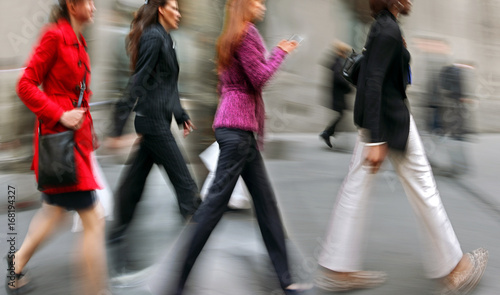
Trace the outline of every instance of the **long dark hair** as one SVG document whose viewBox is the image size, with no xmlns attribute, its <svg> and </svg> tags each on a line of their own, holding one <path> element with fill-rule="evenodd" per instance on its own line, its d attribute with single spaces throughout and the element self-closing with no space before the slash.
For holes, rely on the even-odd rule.
<svg viewBox="0 0 500 295">
<path fill-rule="evenodd" d="M 73 4 L 75 4 L 83 0 L 58 0 L 58 4 L 55 4 L 52 9 L 50 15 L 49 22 L 54 23 L 56 23 L 59 19 L 64 18 L 69 21 L 70 21 L 69 11 L 67 5 L 67 1 Z"/>
<path fill-rule="evenodd" d="M 369 0 L 370 10 L 371 8 L 371 13 L 372 17 L 376 17 L 382 10 L 388 10 L 390 9 L 392 5 L 396 4 L 399 1 L 397 0 Z"/>
<path fill-rule="evenodd" d="M 130 58 L 130 66 L 132 71 L 134 71 L 138 58 L 139 49 L 140 43 L 140 39 L 144 30 L 151 25 L 158 22 L 158 8 L 164 6 L 169 0 L 148 0 L 146 5 L 145 4 L 140 8 L 136 12 L 130 28 L 130 32 L 127 37 L 126 42 L 126 48 Z"/>
<path fill-rule="evenodd" d="M 252 17 L 250 9 L 250 5 L 254 0 L 228 0 L 226 4 L 224 25 L 222 32 L 217 41 L 216 48 L 216 53 L 217 69 L 219 73 L 231 65 L 232 58 L 237 48 L 241 42 L 245 32 L 247 22 L 252 21 Z"/>
</svg>

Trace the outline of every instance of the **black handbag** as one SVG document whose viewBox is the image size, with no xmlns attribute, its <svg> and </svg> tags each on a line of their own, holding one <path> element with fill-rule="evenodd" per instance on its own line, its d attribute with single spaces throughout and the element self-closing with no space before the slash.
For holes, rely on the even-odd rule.
<svg viewBox="0 0 500 295">
<path fill-rule="evenodd" d="M 72 185 L 77 184 L 77 179 L 74 150 L 75 146 L 74 139 L 74 131 L 70 130 L 54 134 L 42 135 L 41 131 L 40 122 L 39 123 L 38 161 L 38 190 L 42 191 L 48 188 Z M 79 98 L 77 107 L 80 107 L 86 86 L 84 77 L 81 86 Z"/>
<path fill-rule="evenodd" d="M 342 74 L 345 80 L 355 86 L 357 85 L 359 73 L 360 71 L 361 63 L 364 57 L 363 51 L 362 53 L 356 53 L 353 49 L 353 52 L 347 57 L 343 67 Z"/>
</svg>

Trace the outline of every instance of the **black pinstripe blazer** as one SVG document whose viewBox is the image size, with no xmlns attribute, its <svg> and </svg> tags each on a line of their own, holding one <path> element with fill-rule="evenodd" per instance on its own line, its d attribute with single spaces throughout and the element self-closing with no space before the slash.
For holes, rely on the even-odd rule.
<svg viewBox="0 0 500 295">
<path fill-rule="evenodd" d="M 140 39 L 139 52 L 134 74 L 130 78 L 126 93 L 123 100 L 117 104 L 115 115 L 115 136 L 120 135 L 131 110 L 136 112 L 135 124 L 136 132 L 143 134 L 156 134 L 169 133 L 173 113 L 178 125 L 183 123 L 190 118 L 180 104 L 178 88 L 179 67 L 173 42 L 169 34 L 161 25 L 157 23 L 145 29 Z"/>
<path fill-rule="evenodd" d="M 402 33 L 395 17 L 389 11 L 384 10 L 377 17 L 371 28 L 365 47 L 366 47 L 365 57 L 362 63 L 359 76 L 354 111 L 355 124 L 370 131 L 370 142 L 387 142 L 390 148 L 398 150 L 405 150 L 409 133 L 410 114 L 406 104 L 406 87 L 408 82 L 410 54 L 403 44 Z"/>
</svg>

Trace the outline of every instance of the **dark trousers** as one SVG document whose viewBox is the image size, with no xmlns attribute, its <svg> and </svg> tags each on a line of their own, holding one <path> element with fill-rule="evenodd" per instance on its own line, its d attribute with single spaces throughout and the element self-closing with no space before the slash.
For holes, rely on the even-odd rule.
<svg viewBox="0 0 500 295">
<path fill-rule="evenodd" d="M 197 208 L 198 196 L 198 190 L 172 134 L 159 135 L 143 135 L 140 143 L 140 147 L 135 156 L 133 162 L 122 179 L 116 196 L 115 215 L 115 225 L 112 230 L 109 237 L 110 242 L 119 242 L 132 219 L 137 205 L 141 198 L 143 192 L 147 177 L 154 163 L 163 166 L 175 190 L 181 215 L 186 218 L 194 214 Z"/>
<path fill-rule="evenodd" d="M 220 153 L 215 178 L 207 196 L 192 219 L 195 223 L 184 261 L 182 265 L 176 294 L 182 294 L 186 280 L 197 258 L 213 230 L 226 210 L 230 198 L 240 174 L 247 186 L 253 200 L 256 215 L 263 239 L 281 285 L 283 289 L 291 284 L 285 240 L 285 234 L 274 194 L 260 153 L 257 148 L 256 140 L 251 132 L 236 129 L 218 128 L 215 133 L 220 149 Z"/>
<path fill-rule="evenodd" d="M 336 116 L 332 122 L 330 124 L 324 131 L 328 136 L 332 136 L 334 135 L 337 124 L 339 123 L 343 116 L 343 111 L 341 110 L 339 111 L 334 111 L 336 112 Z"/>
</svg>

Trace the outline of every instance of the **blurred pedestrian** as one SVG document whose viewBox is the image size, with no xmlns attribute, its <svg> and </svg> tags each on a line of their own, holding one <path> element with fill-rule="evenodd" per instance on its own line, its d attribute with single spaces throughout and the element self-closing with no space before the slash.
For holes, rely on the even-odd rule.
<svg viewBox="0 0 500 295">
<path fill-rule="evenodd" d="M 130 57 L 133 74 L 130 79 L 124 103 L 117 105 L 115 112 L 115 135 L 121 135 L 125 123 L 132 109 L 136 113 L 135 120 L 135 129 L 139 136 L 139 148 L 133 157 L 132 163 L 127 169 L 122 177 L 116 197 L 115 214 L 115 224 L 111 230 L 108 239 L 111 244 L 120 244 L 124 237 L 125 232 L 131 222 L 138 203 L 141 199 L 147 177 L 151 170 L 153 164 L 161 165 L 165 170 L 175 190 L 181 215 L 187 220 L 193 215 L 197 208 L 198 196 L 198 189 L 188 169 L 185 161 L 171 131 L 172 113 L 178 124 L 183 126 L 185 138 L 195 127 L 180 103 L 178 88 L 178 81 L 179 69 L 175 49 L 175 43 L 170 35 L 171 31 L 177 29 L 181 17 L 176 0 L 149 0 L 136 12 L 127 41 L 127 47 Z"/>
<path fill-rule="evenodd" d="M 333 46 L 335 55 L 334 62 L 330 65 L 330 69 L 333 73 L 332 78 L 332 108 L 335 112 L 335 117 L 331 123 L 325 129 L 320 135 L 320 136 L 330 148 L 332 148 L 332 144 L 330 140 L 330 136 L 334 136 L 336 127 L 337 125 L 343 117 L 343 113 L 346 108 L 345 96 L 351 91 L 351 87 L 347 81 L 342 76 L 343 67 L 346 58 L 351 50 L 350 46 L 340 41 L 336 41 Z"/>
<path fill-rule="evenodd" d="M 15 254 L 9 253 L 7 258 L 9 265 L 15 268 L 15 277 L 8 280 L 7 291 L 14 293 L 28 286 L 29 282 L 24 270 L 27 263 L 38 248 L 60 224 L 65 216 L 65 210 L 76 210 L 80 216 L 83 226 L 83 234 L 81 262 L 79 269 L 84 273 L 86 280 L 83 294 L 101 294 L 106 289 L 107 279 L 106 259 L 104 245 L 104 220 L 101 206 L 96 199 L 94 191 L 99 188 L 93 169 L 91 154 L 97 145 L 88 103 L 91 92 L 87 89 L 83 94 L 82 107 L 75 108 L 83 84 L 89 85 L 91 76 L 90 63 L 85 40 L 81 33 L 85 25 L 92 22 L 95 8 L 93 0 L 59 0 L 53 11 L 51 24 L 43 30 L 42 36 L 30 59 L 17 87 L 18 96 L 37 117 L 36 130 L 40 129 L 42 134 L 50 134 L 73 130 L 74 134 L 77 183 L 73 185 L 53 186 L 42 190 L 42 206 L 31 222 L 28 233 L 21 247 Z M 38 156 L 38 131 L 34 137 L 34 154 L 32 167 L 38 180 L 39 175 Z M 42 84 L 43 91 L 38 88 Z"/>
<path fill-rule="evenodd" d="M 467 117 L 468 117 L 466 105 L 465 89 L 463 73 L 465 65 L 455 63 L 450 65 L 444 66 L 441 71 L 439 77 L 440 89 L 443 95 L 443 99 L 446 100 L 446 109 L 444 114 L 445 134 L 456 140 L 463 140 L 467 131 Z"/>
<path fill-rule="evenodd" d="M 422 227 L 423 236 L 427 238 L 424 244 L 427 248 L 425 252 L 428 275 L 433 278 L 442 278 L 443 285 L 442 294 L 459 294 L 467 293 L 477 285 L 485 270 L 489 252 L 481 248 L 464 255 L 454 231 L 443 206 L 414 121 L 407 107 L 405 88 L 409 82 L 409 66 L 410 56 L 397 21 L 399 14 L 408 15 L 412 6 L 411 0 L 369 0 L 370 5 L 375 21 L 371 28 L 366 44 L 364 61 L 361 66 L 356 98 L 354 113 L 354 119 L 359 128 L 359 135 L 348 174 L 339 192 L 337 203 L 333 211 L 329 230 L 319 257 L 321 269 L 316 281 L 319 287 L 327 290 L 342 291 L 353 289 L 374 287 L 384 282 L 386 274 L 379 272 L 363 271 L 361 258 L 362 230 L 368 198 L 374 177 L 388 154 Z"/>
<path fill-rule="evenodd" d="M 266 8 L 263 0 L 231 0 L 226 3 L 225 25 L 216 45 L 220 100 L 213 125 L 220 152 L 215 178 L 207 196 L 193 217 L 194 229 L 191 239 L 187 244 L 186 255 L 183 261 L 176 289 L 171 294 L 182 294 L 189 274 L 197 258 L 211 233 L 222 217 L 240 174 L 245 182 L 252 197 L 257 218 L 265 244 L 281 285 L 286 294 L 300 294 L 300 286 L 292 283 L 289 269 L 284 230 L 275 198 L 263 161 L 260 151 L 263 141 L 265 111 L 262 96 L 262 90 L 265 84 L 277 70 L 287 54 L 294 50 L 298 42 L 282 40 L 266 59 L 266 50 L 261 37 L 253 22 L 264 18 Z M 253 135 L 257 132 L 257 140 Z"/>
<path fill-rule="evenodd" d="M 432 134 L 439 136 L 444 136 L 445 133 L 444 128 L 443 119 L 443 115 L 445 107 L 445 103 L 440 90 L 440 76 L 439 69 L 434 68 L 427 72 L 427 80 L 426 90 L 425 94 L 427 98 L 427 105 L 429 109 L 427 121 L 428 131 Z M 430 63 L 435 65 L 435 60 Z"/>
</svg>

